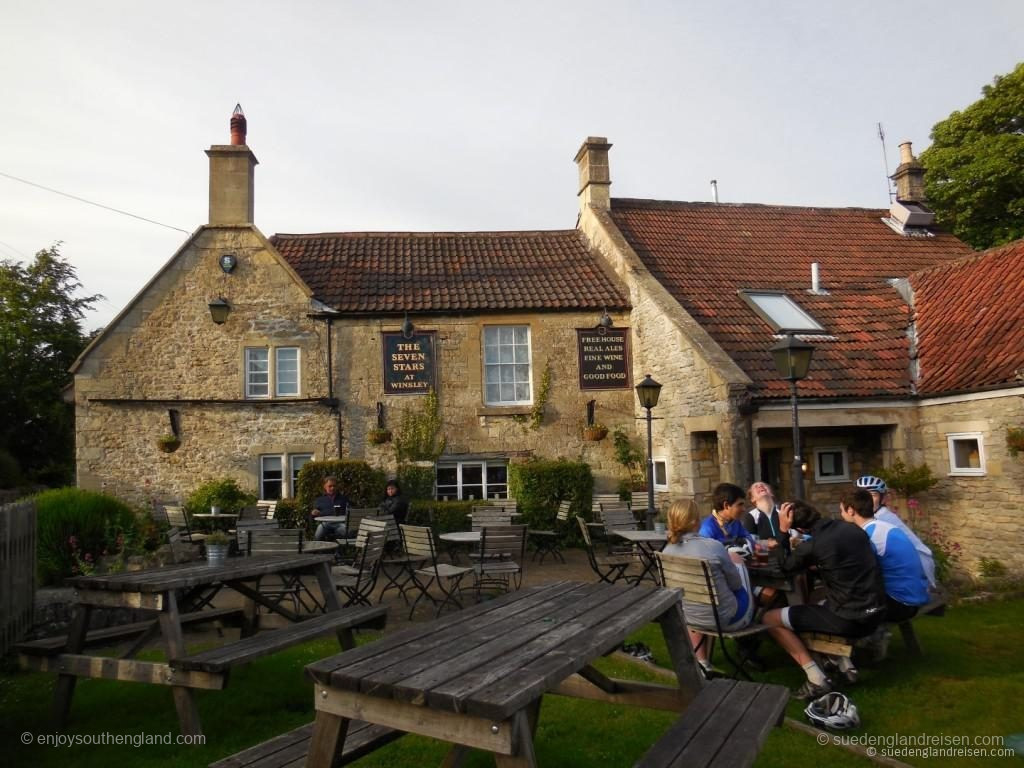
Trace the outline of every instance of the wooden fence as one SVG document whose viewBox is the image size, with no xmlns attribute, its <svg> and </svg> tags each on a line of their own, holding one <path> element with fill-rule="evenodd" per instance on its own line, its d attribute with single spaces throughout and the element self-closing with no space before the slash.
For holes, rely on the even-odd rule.
<svg viewBox="0 0 1024 768">
<path fill-rule="evenodd" d="M 36 577 L 36 510 L 33 501 L 23 501 L 18 503 L 0 506 L 0 655 L 2 655 L 30 629 L 32 624 Z"/>
</svg>

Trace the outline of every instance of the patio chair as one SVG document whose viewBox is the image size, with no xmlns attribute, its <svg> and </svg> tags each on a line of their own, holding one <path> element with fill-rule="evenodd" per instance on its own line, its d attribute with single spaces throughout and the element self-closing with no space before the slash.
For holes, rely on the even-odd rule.
<svg viewBox="0 0 1024 768">
<path fill-rule="evenodd" d="M 380 562 L 387 541 L 387 526 L 385 521 L 365 518 L 361 522 L 356 541 L 357 554 L 354 565 L 334 566 L 331 571 L 335 588 L 346 596 L 344 607 L 355 605 L 371 605 L 370 599 L 378 577 Z"/>
<path fill-rule="evenodd" d="M 174 504 L 164 504 L 163 507 L 164 514 L 170 526 L 177 528 L 181 532 L 183 540 L 193 543 L 203 542 L 206 538 L 206 534 L 199 532 L 193 531 L 186 511 L 183 506 Z"/>
<path fill-rule="evenodd" d="M 655 553 L 659 566 L 662 585 L 670 588 L 677 587 L 683 589 L 686 602 L 711 606 L 715 627 L 703 627 L 687 622 L 688 629 L 701 634 L 702 638 L 697 647 L 706 642 L 710 643 L 707 660 L 712 660 L 715 639 L 719 640 L 723 654 L 733 667 L 736 675 L 752 680 L 744 668 L 748 659 L 744 644 L 736 644 L 740 652 L 738 659 L 734 659 L 725 643 L 726 639 L 736 640 L 767 631 L 770 627 L 756 622 L 736 631 L 724 631 L 722 627 L 724 622 L 718 611 L 718 595 L 712 574 L 710 561 L 696 557 L 660 553 Z"/>
<path fill-rule="evenodd" d="M 419 593 L 411 606 L 409 615 L 410 620 L 420 599 L 427 598 L 435 607 L 435 617 L 440 614 L 445 605 L 450 605 L 457 609 L 461 609 L 461 604 L 456 596 L 461 580 L 466 574 L 472 572 L 471 568 L 439 563 L 432 530 L 428 527 L 402 524 L 400 528 L 404 549 L 411 558 L 417 558 L 425 564 L 418 568 L 410 565 L 410 584 L 408 588 L 415 588 Z M 430 586 L 436 583 L 443 596 L 440 601 L 429 593 Z"/>
<path fill-rule="evenodd" d="M 591 567 L 603 582 L 613 583 L 626 576 L 626 572 L 637 559 L 631 555 L 598 555 L 595 550 L 586 521 L 581 516 L 576 516 Z"/>
<path fill-rule="evenodd" d="M 503 507 L 488 505 L 486 506 L 477 506 L 473 507 L 472 518 L 472 530 L 477 531 L 481 530 L 483 527 L 491 525 L 510 525 L 512 519 L 511 512 Z"/>
<path fill-rule="evenodd" d="M 483 588 L 494 588 L 501 592 L 508 592 L 514 582 L 516 590 L 521 585 L 525 560 L 527 529 L 525 525 L 494 525 L 481 528 L 480 560 L 473 565 L 475 577 L 475 588 L 478 601 Z"/>
<path fill-rule="evenodd" d="M 305 531 L 301 529 L 282 529 L 275 526 L 264 525 L 251 525 L 239 531 L 239 551 L 249 556 L 294 553 L 301 553 Z M 299 612 L 300 607 L 309 613 L 322 609 L 321 603 L 305 585 L 300 578 L 286 574 L 273 574 L 257 579 L 257 590 L 277 604 L 287 597 L 292 601 L 295 612 Z"/>
<path fill-rule="evenodd" d="M 635 555 L 636 551 L 634 545 L 615 536 L 615 530 L 637 530 L 638 526 L 635 518 L 627 505 L 623 503 L 602 505 L 603 521 L 608 550 L 610 555 Z"/>
<path fill-rule="evenodd" d="M 379 511 L 375 508 L 361 508 L 349 507 L 346 511 L 345 534 L 336 538 L 339 544 L 338 561 L 345 563 L 352 563 L 355 554 L 353 550 L 357 545 L 361 524 L 364 518 L 375 516 Z"/>
<path fill-rule="evenodd" d="M 600 522 L 602 518 L 602 505 L 617 504 L 621 504 L 625 503 L 621 499 L 617 493 L 601 493 L 592 495 L 592 517 L 595 522 Z"/>
<path fill-rule="evenodd" d="M 256 502 L 256 506 L 261 509 L 262 515 L 265 519 L 273 519 L 275 515 L 278 500 L 274 499 L 261 499 Z"/>
<path fill-rule="evenodd" d="M 425 561 L 421 558 L 412 558 L 404 550 L 399 529 L 392 515 L 382 514 L 368 519 L 385 521 L 387 533 L 387 541 L 384 554 L 380 562 L 380 574 L 386 579 L 378 599 L 378 603 L 383 602 L 384 595 L 391 590 L 397 590 L 407 606 L 406 587 L 409 580 L 409 571 L 410 563 L 415 567 L 421 567 Z"/>
<path fill-rule="evenodd" d="M 239 512 L 237 522 L 256 520 L 266 520 L 265 510 L 256 505 L 243 507 Z"/>
<path fill-rule="evenodd" d="M 562 546 L 566 533 L 565 527 L 568 522 L 572 501 L 567 499 L 560 502 L 553 527 L 549 530 L 541 529 L 529 529 L 528 534 L 534 545 L 533 561 L 540 555 L 540 563 L 543 564 L 544 558 L 549 554 L 561 562 L 566 563 L 562 553 Z"/>
</svg>

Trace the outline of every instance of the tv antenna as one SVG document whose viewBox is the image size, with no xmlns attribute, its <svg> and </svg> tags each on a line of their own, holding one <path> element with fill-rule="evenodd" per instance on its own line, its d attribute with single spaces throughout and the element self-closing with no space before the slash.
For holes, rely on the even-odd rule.
<svg viewBox="0 0 1024 768">
<path fill-rule="evenodd" d="M 894 194 L 888 170 L 888 164 L 884 129 L 882 123 L 878 121 L 877 126 L 878 137 L 880 141 L 883 155 L 884 172 L 886 183 L 887 196 L 890 206 L 894 198 Z"/>
</svg>

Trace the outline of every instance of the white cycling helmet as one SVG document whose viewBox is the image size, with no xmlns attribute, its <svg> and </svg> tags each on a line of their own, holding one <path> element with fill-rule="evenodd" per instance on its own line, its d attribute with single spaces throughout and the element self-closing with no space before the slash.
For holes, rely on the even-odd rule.
<svg viewBox="0 0 1024 768">
<path fill-rule="evenodd" d="M 805 709 L 805 713 L 812 724 L 818 727 L 836 730 L 846 730 L 860 727 L 860 720 L 857 708 L 843 693 L 831 692 L 812 701 Z"/>
<path fill-rule="evenodd" d="M 887 491 L 887 485 L 881 478 L 870 475 L 866 475 L 857 479 L 856 483 L 856 487 L 872 492 L 876 492 L 884 495 Z"/>
</svg>

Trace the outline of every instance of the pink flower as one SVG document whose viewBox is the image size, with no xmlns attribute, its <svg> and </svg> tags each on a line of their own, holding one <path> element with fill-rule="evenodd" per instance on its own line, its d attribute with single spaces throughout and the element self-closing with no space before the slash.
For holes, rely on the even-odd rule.
<svg viewBox="0 0 1024 768">
<path fill-rule="evenodd" d="M 76 537 L 72 535 L 72 536 L 69 537 L 68 542 L 71 547 L 77 547 L 78 542 Z"/>
<path fill-rule="evenodd" d="M 911 498 L 907 500 L 907 505 L 911 510 L 915 510 L 919 508 L 919 503 L 915 498 Z"/>
<path fill-rule="evenodd" d="M 92 554 L 87 552 L 84 556 L 84 560 L 87 562 L 91 562 L 93 558 Z"/>
</svg>

